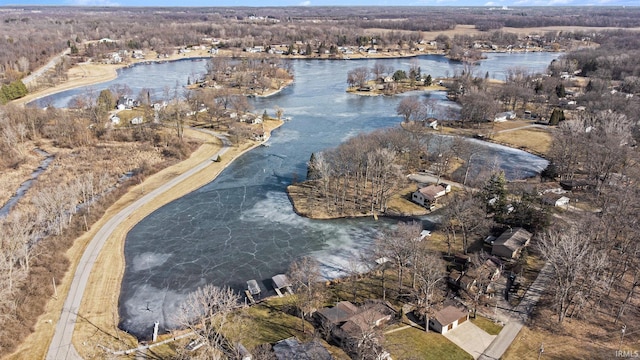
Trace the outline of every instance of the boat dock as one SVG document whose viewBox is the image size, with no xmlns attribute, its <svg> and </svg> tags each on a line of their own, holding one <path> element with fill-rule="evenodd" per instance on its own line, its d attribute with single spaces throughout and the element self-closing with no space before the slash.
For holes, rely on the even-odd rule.
<svg viewBox="0 0 640 360">
<path fill-rule="evenodd" d="M 277 275 L 272 277 L 273 284 L 275 292 L 277 293 L 279 297 L 283 297 L 282 290 L 283 289 L 289 293 L 289 294 L 293 294 L 293 291 L 291 287 L 291 284 L 288 278 L 285 274 L 279 274 Z"/>
</svg>

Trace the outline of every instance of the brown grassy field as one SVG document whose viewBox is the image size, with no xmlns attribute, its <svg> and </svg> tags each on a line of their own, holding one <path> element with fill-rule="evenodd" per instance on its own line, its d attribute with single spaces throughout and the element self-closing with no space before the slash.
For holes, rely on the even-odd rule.
<svg viewBox="0 0 640 360">
<path fill-rule="evenodd" d="M 502 144 L 534 153 L 543 155 L 547 154 L 551 146 L 552 136 L 547 129 L 537 128 L 529 128 L 496 134 L 491 137 L 492 140 Z"/>
<path fill-rule="evenodd" d="M 23 182 L 30 178 L 32 173 L 40 164 L 44 157 L 39 155 L 33 151 L 26 151 L 24 157 L 24 162 L 14 168 L 10 171 L 3 172 L 0 176 L 0 206 L 6 203 L 15 193 Z M 25 148 L 32 148 L 36 146 L 29 141 Z"/>
</svg>

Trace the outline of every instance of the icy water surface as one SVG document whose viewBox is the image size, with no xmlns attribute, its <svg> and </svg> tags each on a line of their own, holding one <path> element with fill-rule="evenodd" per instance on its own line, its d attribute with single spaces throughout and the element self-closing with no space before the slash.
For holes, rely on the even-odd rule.
<svg viewBox="0 0 640 360">
<path fill-rule="evenodd" d="M 268 147 L 260 147 L 236 160 L 212 183 L 157 210 L 132 229 L 125 243 L 126 267 L 121 290 L 120 304 L 121 328 L 141 338 L 150 338 L 154 322 L 159 320 L 161 329 L 170 329 L 176 325 L 174 315 L 188 293 L 205 284 L 228 285 L 238 290 L 244 290 L 247 280 L 256 279 L 265 293 L 271 289 L 270 277 L 285 271 L 293 260 L 306 254 L 320 259 L 325 277 L 337 277 L 349 261 L 370 245 L 380 227 L 392 224 L 398 220 L 349 219 L 318 221 L 296 216 L 284 190 L 294 179 L 303 180 L 311 153 L 330 148 L 359 133 L 398 125 L 401 120 L 394 112 L 402 96 L 388 97 L 362 97 L 345 93 L 347 72 L 357 66 L 372 66 L 376 60 L 326 61 L 299 60 L 292 62 L 297 81 L 275 97 L 252 99 L 256 114 L 266 110 L 273 115 L 275 106 L 283 108 L 286 116 L 293 119 L 274 132 Z M 205 62 L 180 61 L 175 63 L 135 66 L 121 71 L 119 78 L 111 83 L 127 84 L 133 89 L 150 87 L 157 98 L 177 81 L 182 85 L 204 71 Z M 537 173 L 547 165 L 545 160 L 518 150 L 480 143 L 482 156 L 474 156 L 475 167 L 500 167 L 511 178 L 527 177 Z M 526 54 L 492 54 L 476 68 L 481 77 L 487 72 L 494 78 L 503 79 L 507 69 L 517 65 L 541 72 L 558 54 L 530 53 Z M 436 77 L 459 72 L 462 66 L 439 56 L 418 57 L 422 71 Z M 41 99 L 39 105 L 65 106 L 74 95 L 68 92 Z M 410 59 L 386 59 L 387 63 L 395 69 L 408 70 Z M 112 84 L 106 83 L 93 87 L 96 93 Z M 433 93 L 433 97 L 445 102 L 443 93 Z M 424 219 L 426 227 L 430 226 L 428 219 Z"/>
</svg>

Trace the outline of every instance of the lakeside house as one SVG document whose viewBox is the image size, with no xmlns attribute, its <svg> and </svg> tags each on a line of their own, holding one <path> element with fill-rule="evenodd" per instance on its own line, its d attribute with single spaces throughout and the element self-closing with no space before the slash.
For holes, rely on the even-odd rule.
<svg viewBox="0 0 640 360">
<path fill-rule="evenodd" d="M 451 191 L 451 185 L 442 183 L 440 184 L 432 184 L 425 187 L 420 188 L 416 191 L 412 193 L 411 200 L 418 204 L 429 208 L 433 207 L 436 203 L 438 198 L 445 196 L 449 192 Z"/>
<path fill-rule="evenodd" d="M 362 306 L 357 306 L 348 301 L 340 301 L 335 306 L 320 309 L 314 314 L 315 320 L 326 336 L 332 338 L 336 343 L 341 344 L 347 349 L 354 349 L 360 346 L 360 340 L 364 334 L 370 333 L 372 329 L 381 327 L 392 318 L 395 312 L 387 303 L 379 302 L 370 302 Z M 380 359 L 388 358 L 388 354 L 380 349 L 380 353 L 387 354 Z"/>
<path fill-rule="evenodd" d="M 469 292 L 491 293 L 491 288 L 493 287 L 493 283 L 499 278 L 502 268 L 501 262 L 496 258 L 488 258 L 480 265 L 471 267 L 467 270 L 452 269 L 447 280 L 455 289 L 463 290 Z"/>
<path fill-rule="evenodd" d="M 532 237 L 531 233 L 522 228 L 516 228 L 514 229 L 509 229 L 502 233 L 492 244 L 492 255 L 498 256 L 511 259 L 516 258 L 524 247 L 528 246 Z"/>
<path fill-rule="evenodd" d="M 515 112 L 511 111 L 506 111 L 508 112 L 504 112 L 496 114 L 493 121 L 496 122 L 504 122 L 508 120 L 512 120 L 516 118 L 516 116 Z"/>
<path fill-rule="evenodd" d="M 437 312 L 433 318 L 429 319 L 429 327 L 440 334 L 444 334 L 454 329 L 461 324 L 468 320 L 469 316 L 468 312 L 457 308 L 453 306 L 448 306 L 443 309 Z"/>
<path fill-rule="evenodd" d="M 561 194 L 559 194 L 550 192 L 543 195 L 542 196 L 542 202 L 545 204 L 550 205 L 556 207 L 566 206 L 570 203 L 570 198 Z"/>
</svg>

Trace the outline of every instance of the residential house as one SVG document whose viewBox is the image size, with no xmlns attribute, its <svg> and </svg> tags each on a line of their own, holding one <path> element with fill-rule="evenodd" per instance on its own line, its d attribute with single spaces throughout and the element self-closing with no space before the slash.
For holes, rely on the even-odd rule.
<svg viewBox="0 0 640 360">
<path fill-rule="evenodd" d="M 480 265 L 471 267 L 465 271 L 461 271 L 454 269 L 450 272 L 448 282 L 456 288 L 469 292 L 474 292 L 489 293 L 493 283 L 495 281 L 499 278 L 502 267 L 501 263 L 496 257 L 487 259 Z"/>
<path fill-rule="evenodd" d="M 585 190 L 595 186 L 594 182 L 584 179 L 572 179 L 568 180 L 561 180 L 560 182 L 560 186 L 565 190 L 570 191 Z"/>
<path fill-rule="evenodd" d="M 461 324 L 468 320 L 468 312 L 457 308 L 453 306 L 448 306 L 443 309 L 437 312 L 433 318 L 429 319 L 429 327 L 435 331 L 444 334 L 454 329 Z"/>
<path fill-rule="evenodd" d="M 492 249 L 492 255 L 494 255 L 506 258 L 516 258 L 524 247 L 529 245 L 529 243 L 532 237 L 532 234 L 522 228 L 516 228 L 514 229 L 509 229 L 504 232 L 493 242 Z"/>
<path fill-rule="evenodd" d="M 139 116 L 140 117 L 135 117 L 130 120 L 130 123 L 133 125 L 138 125 L 143 123 L 143 118 Z"/>
<path fill-rule="evenodd" d="M 437 199 L 441 197 L 446 195 L 447 191 L 445 186 L 433 184 L 425 187 L 420 188 L 412 194 L 412 201 L 418 204 L 426 207 L 430 207 L 436 203 Z"/>
<path fill-rule="evenodd" d="M 118 110 L 130 109 L 136 106 L 139 106 L 139 102 L 134 100 L 135 99 L 125 96 L 121 96 L 117 101 L 116 106 Z"/>
<path fill-rule="evenodd" d="M 515 119 L 516 115 L 513 111 L 506 111 L 508 112 L 504 112 L 496 114 L 493 121 L 496 122 L 503 122 L 509 120 Z"/>
<path fill-rule="evenodd" d="M 277 359 L 280 360 L 289 360 L 293 359 L 302 360 L 332 360 L 333 358 L 326 348 L 317 340 L 313 340 L 309 342 L 302 343 L 294 337 L 291 337 L 280 341 L 273 345 L 273 350 Z"/>
<path fill-rule="evenodd" d="M 379 302 L 372 302 L 360 307 L 357 306 L 347 301 L 341 301 L 333 307 L 320 309 L 315 313 L 316 319 L 325 334 L 331 337 L 338 343 L 345 344 L 347 349 L 359 346 L 359 339 L 361 339 L 363 334 L 369 333 L 373 328 L 378 328 L 391 319 L 395 313 L 393 309 L 385 303 Z"/>
<path fill-rule="evenodd" d="M 542 202 L 545 204 L 557 207 L 564 206 L 568 205 L 570 201 L 570 198 L 561 194 L 559 194 L 550 192 L 545 194 L 542 197 Z"/>
<path fill-rule="evenodd" d="M 111 124 L 115 125 L 119 125 L 121 120 L 118 116 L 114 114 L 110 118 Z"/>
</svg>

